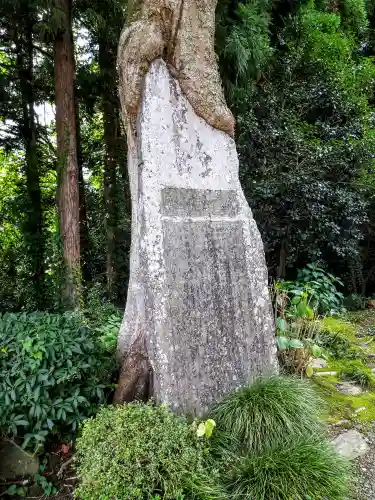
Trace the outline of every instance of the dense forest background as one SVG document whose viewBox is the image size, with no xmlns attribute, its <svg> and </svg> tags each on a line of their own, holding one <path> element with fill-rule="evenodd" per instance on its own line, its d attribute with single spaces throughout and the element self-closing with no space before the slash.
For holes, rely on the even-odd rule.
<svg viewBox="0 0 375 500">
<path fill-rule="evenodd" d="M 130 240 L 130 198 L 126 162 L 126 139 L 121 121 L 117 87 L 116 55 L 119 36 L 126 21 L 127 4 L 122 0 L 2 0 L 0 7 L 0 311 L 42 309 L 78 308 L 86 301 L 100 299 L 123 308 L 126 297 Z M 242 184 L 262 234 L 270 277 L 295 279 L 297 269 L 314 261 L 343 279 L 347 292 L 369 296 L 375 293 L 375 110 L 375 4 L 361 0 L 298 1 L 294 0 L 219 0 L 217 12 L 216 48 L 227 99 L 237 119 L 236 137 Z"/>
</svg>

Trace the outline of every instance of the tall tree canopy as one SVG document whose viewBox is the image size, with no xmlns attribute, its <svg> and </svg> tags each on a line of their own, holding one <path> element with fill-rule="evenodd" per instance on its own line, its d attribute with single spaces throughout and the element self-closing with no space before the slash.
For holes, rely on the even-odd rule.
<svg viewBox="0 0 375 500">
<path fill-rule="evenodd" d="M 125 301 L 130 235 L 130 209 L 124 134 L 119 115 L 116 62 L 117 45 L 128 5 L 122 0 L 89 1 L 85 0 L 3 0 L 0 9 L 0 310 L 49 309 L 68 305 L 78 307 L 91 293 L 96 293 L 123 307 Z M 373 161 L 374 54 L 375 12 L 373 3 L 360 0 L 251 0 L 244 1 L 220 0 L 217 8 L 216 47 L 226 96 L 236 120 L 236 141 L 240 158 L 240 173 L 245 192 L 262 233 L 270 274 L 274 277 L 294 277 L 296 269 L 314 260 L 344 277 L 346 289 L 371 295 L 375 282 L 375 243 L 373 224 L 375 217 Z"/>
</svg>

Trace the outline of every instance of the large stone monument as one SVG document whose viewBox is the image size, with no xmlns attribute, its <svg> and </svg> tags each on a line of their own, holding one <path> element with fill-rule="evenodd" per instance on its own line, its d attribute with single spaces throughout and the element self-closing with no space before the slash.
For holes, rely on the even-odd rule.
<svg viewBox="0 0 375 500">
<path fill-rule="evenodd" d="M 233 138 L 234 120 L 224 101 L 213 49 L 215 1 L 211 0 L 146 0 L 138 8 L 131 24 L 122 34 L 119 49 L 120 95 L 127 128 L 129 152 L 128 164 L 132 199 L 132 237 L 130 279 L 125 315 L 119 338 L 119 352 L 122 368 L 115 396 L 117 402 L 152 395 L 160 402 L 166 402 L 173 410 L 202 415 L 223 393 L 249 383 L 256 375 L 277 371 L 273 320 L 267 284 L 267 274 L 261 238 L 239 183 L 237 154 Z"/>
</svg>

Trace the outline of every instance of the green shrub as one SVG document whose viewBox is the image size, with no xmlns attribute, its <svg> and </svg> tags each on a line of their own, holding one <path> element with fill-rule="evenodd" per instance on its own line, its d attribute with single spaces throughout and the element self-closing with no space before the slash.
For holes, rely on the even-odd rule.
<svg viewBox="0 0 375 500">
<path fill-rule="evenodd" d="M 174 415 L 164 406 L 156 407 L 150 404 L 134 403 L 120 406 L 103 408 L 96 417 L 84 422 L 82 435 L 77 441 L 78 471 L 81 481 L 77 494 L 81 500 L 90 500 L 120 498 L 131 500 L 150 500 L 159 497 L 165 499 L 177 500 L 185 498 L 191 500 L 197 499 L 204 500 L 225 498 L 218 486 L 218 476 L 216 471 L 206 465 L 205 458 L 207 452 L 205 439 L 197 437 L 196 433 L 184 418 Z"/>
<path fill-rule="evenodd" d="M 337 286 L 343 286 L 343 283 L 336 277 L 314 264 L 309 264 L 303 269 L 298 271 L 298 275 L 297 278 L 299 282 L 303 283 L 310 297 L 310 303 L 313 309 L 317 311 L 321 314 L 335 314 L 341 311 L 344 297 L 342 293 L 338 291 Z"/>
<path fill-rule="evenodd" d="M 308 381 L 300 380 L 294 378 L 274 376 L 257 380 L 249 387 L 238 391 L 225 397 L 211 412 L 217 426 L 212 437 L 212 445 L 213 455 L 219 465 L 221 476 L 228 498 L 238 500 L 246 498 L 260 500 L 294 500 L 319 499 L 342 500 L 348 492 L 349 487 L 350 469 L 347 462 L 336 453 L 327 440 L 324 427 L 321 420 L 323 403 Z"/>
<path fill-rule="evenodd" d="M 255 499 L 260 500 L 296 500 L 317 499 L 342 500 L 347 497 L 350 478 L 347 460 L 340 457 L 328 441 L 310 439 L 306 438 L 296 438 L 285 446 L 267 449 L 259 455 L 251 453 L 228 464 L 230 468 L 225 481 L 231 500 Z"/>
<path fill-rule="evenodd" d="M 114 318 L 117 318 L 117 324 L 120 326 L 124 311 L 115 306 L 104 297 L 103 286 L 101 289 L 99 284 L 94 284 L 87 292 L 87 297 L 85 302 L 84 315 L 85 319 L 90 327 L 95 328 L 101 328 L 107 324 L 109 320 L 114 321 Z"/>
<path fill-rule="evenodd" d="M 94 413 L 98 404 L 104 403 L 104 389 L 109 380 L 110 358 L 103 355 L 103 349 L 95 340 L 96 333 L 83 324 L 80 316 L 71 314 L 24 313 L 0 315 L 0 430 L 11 437 L 17 436 L 23 439 L 23 446 L 40 444 L 52 433 L 73 433 L 80 422 Z"/>
<path fill-rule="evenodd" d="M 224 397 L 220 403 L 213 408 L 211 415 L 217 425 L 213 438 L 214 446 L 225 441 L 229 435 L 229 441 L 240 443 L 245 449 L 257 453 L 266 447 L 273 447 L 307 434 L 323 434 L 323 424 L 319 418 L 324 410 L 324 402 L 317 394 L 309 382 L 292 377 L 273 376 L 269 378 L 260 378 L 248 387 L 239 390 Z"/>
</svg>

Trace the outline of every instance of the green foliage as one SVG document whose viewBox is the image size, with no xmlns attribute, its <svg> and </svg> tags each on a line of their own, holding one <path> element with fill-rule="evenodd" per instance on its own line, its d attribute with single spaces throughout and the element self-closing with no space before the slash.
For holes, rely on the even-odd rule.
<svg viewBox="0 0 375 500">
<path fill-rule="evenodd" d="M 231 464 L 226 481 L 226 485 L 230 493 L 230 498 L 234 500 L 241 500 L 245 498 L 251 498 L 262 500 L 301 500 L 321 498 L 336 500 L 342 500 L 348 493 L 348 484 L 350 480 L 347 461 L 336 453 L 332 445 L 326 441 L 306 437 L 302 438 L 295 438 L 285 446 L 274 449 L 267 449 L 260 455 L 250 453 Z"/>
<path fill-rule="evenodd" d="M 366 34 L 369 24 L 367 16 L 367 12 L 366 5 L 364 0 L 343 0 L 341 10 L 342 24 L 344 29 L 348 31 L 358 38 Z"/>
<path fill-rule="evenodd" d="M 98 285 L 94 285 L 88 290 L 86 303 L 83 312 L 84 319 L 88 326 L 96 332 L 96 336 L 98 343 L 101 347 L 104 356 L 112 353 L 115 351 L 117 343 L 119 331 L 123 317 L 123 310 L 116 307 L 104 297 L 100 290 Z"/>
<path fill-rule="evenodd" d="M 353 324 L 343 319 L 331 317 L 326 317 L 321 320 L 319 330 L 318 338 L 322 346 L 328 350 L 333 357 L 338 358 L 346 357 L 354 359 L 360 357 L 362 352 L 360 348 L 356 348 L 354 344 L 356 340 L 356 330 Z"/>
<path fill-rule="evenodd" d="M 216 426 L 216 422 L 212 419 L 208 419 L 208 420 L 200 422 L 198 426 L 196 431 L 198 437 L 201 437 L 206 436 L 204 437 L 208 439 L 211 437 L 214 430 Z"/>
<path fill-rule="evenodd" d="M 375 377 L 371 369 L 367 366 L 360 360 L 352 360 L 341 363 L 340 370 L 340 375 L 341 375 L 359 384 L 364 387 L 373 388 L 375 384 Z"/>
<path fill-rule="evenodd" d="M 341 312 L 343 300 L 343 294 L 337 290 L 337 286 L 343 286 L 342 281 L 331 274 L 325 271 L 316 265 L 312 264 L 308 264 L 306 268 L 298 271 L 298 281 L 303 283 L 309 297 L 309 304 L 319 313 L 332 315 Z"/>
<path fill-rule="evenodd" d="M 174 415 L 164 406 L 156 407 L 151 404 L 132 403 L 121 406 L 102 408 L 98 415 L 84 423 L 81 437 L 77 441 L 78 471 L 81 481 L 77 494 L 82 500 L 102 498 L 120 498 L 145 500 L 159 498 L 175 500 L 184 498 L 206 500 L 224 498 L 218 484 L 217 471 L 206 464 L 206 445 L 184 418 Z"/>
<path fill-rule="evenodd" d="M 321 320 L 320 327 L 321 331 L 333 334 L 336 334 L 346 338 L 351 341 L 355 341 L 356 330 L 354 325 L 350 322 L 344 319 L 336 317 L 326 317 Z"/>
<path fill-rule="evenodd" d="M 50 436 L 57 433 L 70 435 L 76 431 L 80 422 L 96 412 L 97 405 L 104 402 L 105 395 L 104 391 L 110 379 L 111 358 L 103 355 L 103 349 L 95 338 L 95 333 L 82 323 L 82 318 L 72 314 L 23 313 L 0 315 L 0 428 L 7 436 L 23 438 L 23 447 L 40 445 Z"/>
<path fill-rule="evenodd" d="M 228 498 L 238 500 L 245 498 L 281 500 L 315 498 L 327 498 L 339 500 L 346 497 L 349 488 L 350 470 L 347 461 L 339 456 L 325 438 L 325 430 L 321 420 L 324 404 L 309 382 L 295 378 L 273 376 L 269 378 L 258 379 L 250 386 L 228 395 L 213 408 L 212 415 L 217 424 L 217 429 L 211 438 L 214 455 L 220 466 L 222 480 L 227 490 Z"/>
<path fill-rule="evenodd" d="M 44 496 L 49 496 L 53 495 L 57 493 L 57 489 L 51 481 L 49 481 L 43 473 L 46 469 L 46 465 L 40 465 L 39 472 L 34 475 L 34 480 L 35 484 L 41 487 L 43 491 Z"/>
<path fill-rule="evenodd" d="M 324 431 L 319 418 L 324 410 L 323 402 L 316 393 L 311 385 L 306 381 L 291 377 L 274 376 L 274 377 L 257 379 L 248 387 L 239 390 L 224 397 L 212 410 L 211 414 L 217 425 L 213 438 L 214 442 L 223 439 L 227 435 L 242 447 L 255 453 L 260 453 L 263 449 L 280 446 L 298 437 L 313 434 L 320 435 Z"/>
<path fill-rule="evenodd" d="M 308 264 L 306 268 L 298 271 L 297 281 L 280 281 L 275 284 L 275 290 L 282 292 L 278 294 L 279 301 L 286 301 L 284 308 L 287 315 L 294 317 L 304 317 L 312 319 L 315 313 L 332 315 L 341 311 L 343 300 L 343 294 L 337 290 L 337 285 L 343 286 L 342 281 L 330 274 L 314 264 Z"/>
<path fill-rule="evenodd" d="M 317 337 L 318 326 L 317 313 L 319 306 L 319 298 L 325 294 L 327 290 L 315 292 L 320 284 L 315 284 L 286 281 L 279 281 L 275 283 L 273 288 L 275 309 L 277 337 L 276 335 L 276 342 L 279 352 L 279 359 L 285 371 L 289 373 L 310 374 L 309 364 L 312 357 L 321 357 L 325 358 L 326 354 Z M 302 272 L 298 275 L 303 278 Z"/>
<path fill-rule="evenodd" d="M 361 295 L 356 293 L 353 293 L 345 297 L 343 305 L 348 311 L 352 311 L 361 310 L 365 309 L 368 302 L 366 298 Z"/>
<path fill-rule="evenodd" d="M 270 44 L 269 34 L 270 12 L 270 0 L 252 0 L 245 3 L 239 3 L 235 12 L 231 12 L 231 7 L 227 4 L 221 6 L 218 16 L 223 19 L 223 23 L 218 25 L 218 40 L 225 45 L 222 47 L 223 57 L 229 71 L 232 71 L 236 82 L 241 82 L 245 84 L 250 83 L 252 78 L 257 78 L 268 62 L 271 56 L 273 51 Z M 229 84 L 228 76 L 224 74 L 224 83 Z M 232 14 L 237 22 L 231 22 L 230 17 Z"/>
<path fill-rule="evenodd" d="M 356 267 L 356 274 L 361 281 L 361 265 L 367 266 L 361 248 L 368 218 L 374 188 L 373 181 L 366 180 L 367 189 L 361 179 L 365 173 L 373 179 L 373 137 L 370 116 L 374 76 L 374 68 L 371 58 L 365 55 L 366 38 L 357 41 L 346 29 L 344 14 L 328 12 L 324 2 L 291 2 L 273 3 L 271 11 L 264 9 L 270 20 L 267 31 L 272 57 L 268 59 L 260 78 L 256 75 L 243 81 L 238 79 L 226 59 L 222 36 L 230 33 L 232 23 L 241 27 L 242 21 L 218 15 L 217 45 L 223 77 L 230 80 L 228 98 L 237 119 L 236 140 L 239 153 L 241 181 L 263 237 L 269 270 L 274 277 L 293 277 L 294 269 L 313 261 L 325 263 L 339 276 L 345 275 L 345 284 L 352 286 L 350 275 Z M 227 1 L 218 8 L 230 13 Z"/>
</svg>

